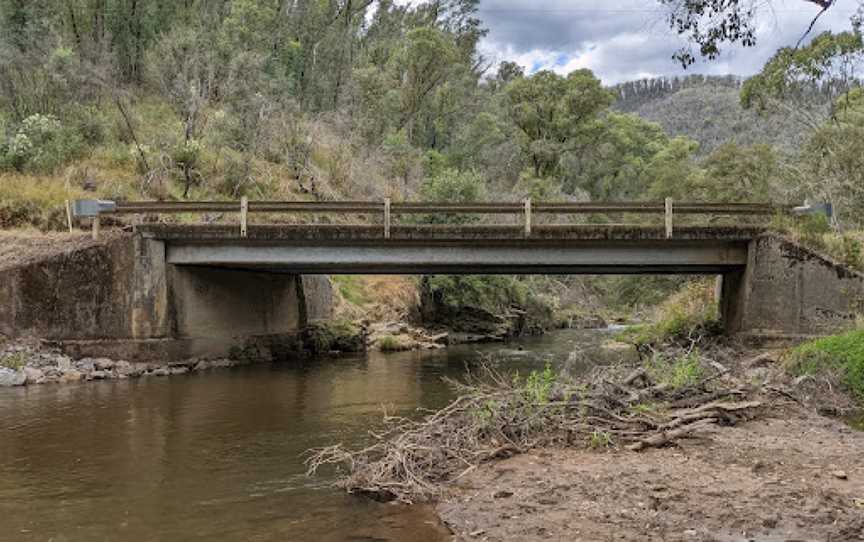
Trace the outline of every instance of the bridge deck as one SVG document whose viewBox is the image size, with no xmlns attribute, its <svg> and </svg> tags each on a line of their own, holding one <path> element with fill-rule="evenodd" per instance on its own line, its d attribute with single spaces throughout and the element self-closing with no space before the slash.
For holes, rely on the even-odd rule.
<svg viewBox="0 0 864 542">
<path fill-rule="evenodd" d="M 606 225 L 600 226 L 535 226 L 527 239 L 519 226 L 402 226 L 392 228 L 390 239 L 385 239 L 381 226 L 305 225 L 250 226 L 246 237 L 241 237 L 234 226 L 203 226 L 147 225 L 138 228 L 144 237 L 166 241 L 166 261 L 173 265 L 224 267 L 239 269 L 266 269 L 274 272 L 344 274 L 354 273 L 375 274 L 423 273 L 596 274 L 721 273 L 746 266 L 748 242 L 763 232 L 758 228 L 677 228 L 673 239 L 667 239 L 663 228 Z"/>
</svg>

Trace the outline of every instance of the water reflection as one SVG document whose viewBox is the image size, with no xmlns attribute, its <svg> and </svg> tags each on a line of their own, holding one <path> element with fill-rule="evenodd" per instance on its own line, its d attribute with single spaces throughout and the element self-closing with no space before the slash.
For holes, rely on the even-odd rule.
<svg viewBox="0 0 864 542">
<path fill-rule="evenodd" d="M 570 332 L 509 346 L 462 347 L 435 353 L 372 354 L 361 357 L 326 360 L 301 366 L 288 363 L 174 377 L 0 390 L 0 536 L 16 540 L 274 540 L 391 540 L 436 541 L 448 538 L 429 511 L 374 503 L 346 496 L 329 488 L 326 480 L 304 477 L 302 455 L 307 449 L 339 442 L 358 446 L 381 418 L 383 405 L 392 413 L 412 416 L 418 407 L 439 408 L 452 397 L 441 376 L 460 377 L 466 365 L 483 353 L 497 352 L 506 370 L 528 371 L 566 358 L 570 350 L 596 338 L 583 332 Z"/>
</svg>

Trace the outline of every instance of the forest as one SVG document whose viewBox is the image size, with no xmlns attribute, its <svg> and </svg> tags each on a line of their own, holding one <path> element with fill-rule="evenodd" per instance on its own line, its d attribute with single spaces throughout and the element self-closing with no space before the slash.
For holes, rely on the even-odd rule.
<svg viewBox="0 0 864 542">
<path fill-rule="evenodd" d="M 759 75 L 751 78 L 697 76 L 643 80 L 607 88 L 590 70 L 528 73 L 512 61 L 493 64 L 480 54 L 478 44 L 487 32 L 478 14 L 479 0 L 437 0 L 404 6 L 389 0 L 0 0 L 0 228 L 34 227 L 45 231 L 64 229 L 63 200 L 85 196 L 118 199 L 249 199 L 360 200 L 509 200 L 624 201 L 672 198 L 711 201 L 833 202 L 837 211 L 836 228 L 856 229 L 864 206 L 864 96 L 855 70 L 864 55 L 860 24 L 854 18 L 849 32 L 818 34 L 806 46 L 779 50 Z"/>
</svg>

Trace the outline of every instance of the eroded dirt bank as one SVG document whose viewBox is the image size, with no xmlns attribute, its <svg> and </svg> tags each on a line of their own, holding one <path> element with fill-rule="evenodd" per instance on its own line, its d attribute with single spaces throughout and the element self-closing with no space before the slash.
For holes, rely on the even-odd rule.
<svg viewBox="0 0 864 542">
<path fill-rule="evenodd" d="M 776 408 L 769 416 L 733 427 L 717 427 L 677 442 L 675 446 L 636 453 L 621 451 L 599 452 L 587 450 L 541 450 L 482 466 L 460 480 L 447 499 L 438 504 L 437 511 L 459 540 L 518 541 L 561 540 L 607 541 L 611 540 L 704 541 L 864 541 L 864 434 L 792 403 Z"/>
</svg>

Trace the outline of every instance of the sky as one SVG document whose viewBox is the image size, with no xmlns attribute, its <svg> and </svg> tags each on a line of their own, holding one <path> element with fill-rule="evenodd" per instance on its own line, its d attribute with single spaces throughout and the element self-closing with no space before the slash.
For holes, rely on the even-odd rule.
<svg viewBox="0 0 864 542">
<path fill-rule="evenodd" d="M 780 46 L 794 46 L 820 8 L 803 0 L 761 0 L 766 7 L 760 10 L 758 21 L 758 44 L 754 49 L 728 48 L 719 60 L 699 63 L 685 71 L 670 57 L 684 43 L 665 26 L 659 4 L 652 0 L 481 0 L 480 17 L 490 32 L 481 45 L 481 51 L 488 60 L 496 64 L 504 60 L 516 61 L 530 73 L 546 68 L 564 74 L 575 69 L 589 68 L 607 84 L 649 77 L 693 73 L 751 75 L 757 72 Z M 811 36 L 825 30 L 841 31 L 850 29 L 850 19 L 858 6 L 857 0 L 837 0 L 837 4 L 818 21 Z M 415 2 L 423 0 L 403 0 L 403 2 Z"/>
</svg>

